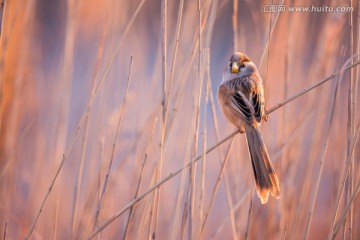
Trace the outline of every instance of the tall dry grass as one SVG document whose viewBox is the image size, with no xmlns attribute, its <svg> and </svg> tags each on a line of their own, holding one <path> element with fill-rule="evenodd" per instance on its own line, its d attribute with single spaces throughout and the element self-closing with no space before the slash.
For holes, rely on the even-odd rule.
<svg viewBox="0 0 360 240">
<path fill-rule="evenodd" d="M 188 0 L 126 1 L 28 1 L 21 3 L 7 0 L 1 7 L 0 66 L 0 233 L 3 239 L 307 239 L 356 239 L 360 238 L 359 157 L 359 89 L 358 78 L 360 27 L 358 18 L 359 2 L 346 0 L 336 1 L 245 1 Z M 263 135 L 280 180 L 282 198 L 262 206 L 254 191 L 253 175 L 245 139 L 225 120 L 218 107 L 215 95 L 225 65 L 234 50 L 246 52 L 258 66 L 266 88 L 268 121 L 263 124 Z M 348 12 L 262 12 L 263 6 L 283 3 L 287 6 L 352 6 L 354 11 Z"/>
</svg>

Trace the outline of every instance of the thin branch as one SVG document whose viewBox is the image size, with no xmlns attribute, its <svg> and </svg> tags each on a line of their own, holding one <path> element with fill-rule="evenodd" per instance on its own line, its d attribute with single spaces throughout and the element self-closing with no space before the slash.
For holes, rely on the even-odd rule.
<svg viewBox="0 0 360 240">
<path fill-rule="evenodd" d="M 350 83 L 348 89 L 348 104 L 347 139 L 347 155 L 351 154 L 350 153 L 350 148 L 351 140 L 354 135 L 355 131 L 355 125 L 354 127 L 355 121 L 355 98 L 354 100 L 356 88 L 354 90 L 355 84 L 355 72 L 356 68 L 352 68 L 350 72 Z M 349 170 L 348 179 L 346 182 L 345 187 L 346 192 L 344 201 L 347 203 L 349 198 L 352 194 L 354 186 L 354 158 L 350 161 L 351 165 Z M 348 230 L 349 232 L 349 239 L 352 240 L 353 216 L 353 207 L 352 205 L 349 214 L 349 221 L 344 221 L 344 225 L 343 232 L 344 240 Z M 350 53 L 354 53 L 354 34 L 353 15 L 353 11 L 350 11 L 350 22 L 349 20 L 350 28 Z M 352 9 L 353 7 L 353 0 L 349 0 L 349 4 Z M 345 223 L 348 223 L 347 231 L 345 230 L 346 228 Z M 354 58 L 351 58 L 351 63 L 354 63 Z"/>
<path fill-rule="evenodd" d="M 326 156 L 330 133 L 335 111 L 335 106 L 337 95 L 337 90 L 340 84 L 341 79 L 338 79 L 334 87 L 334 91 L 331 98 L 331 110 L 329 116 L 329 121 L 327 126 L 326 133 L 325 141 L 323 146 L 321 158 L 319 163 L 320 167 L 319 171 L 316 178 L 316 183 L 315 187 L 313 191 L 313 195 L 310 207 L 309 214 L 307 221 L 306 228 L 303 239 L 308 239 L 308 235 L 310 230 L 312 219 L 314 209 L 318 194 L 318 190 L 320 185 L 320 181 L 322 176 L 323 169 L 325 160 L 326 160 L 325 156 Z"/>
<path fill-rule="evenodd" d="M 142 161 L 140 173 L 139 177 L 138 182 L 134 196 L 134 199 L 136 199 L 138 195 L 143 174 L 144 169 L 150 149 L 152 142 L 153 136 L 155 131 L 155 127 L 157 122 L 157 118 L 155 118 L 149 141 L 147 147 L 146 152 L 145 152 L 143 161 Z M 125 240 L 128 228 L 133 212 L 133 207 L 134 207 L 133 205 L 130 209 L 126 225 L 124 233 L 122 239 Z"/>
<path fill-rule="evenodd" d="M 200 160 L 203 156 L 197 156 L 196 158 L 189 162 L 184 166 L 170 174 L 166 177 L 154 185 L 146 191 L 136 199 L 135 199 L 129 203 L 122 209 L 116 213 L 102 224 L 90 234 L 89 239 L 93 238 L 97 233 L 101 231 L 105 228 L 125 212 L 133 205 L 140 201 L 146 196 L 157 188 L 171 179 L 190 166 L 194 162 Z M 331 74 L 331 76 L 324 79 L 315 84 L 312 85 L 298 93 L 280 103 L 266 111 L 268 115 L 269 114 L 275 111 L 279 108 L 308 92 L 339 75 L 339 71 L 335 73 Z M 216 144 L 208 149 L 205 154 L 208 154 L 225 142 L 239 133 L 239 130 L 235 130 Z M 344 71 L 348 70 L 355 66 L 360 64 L 360 60 L 346 68 Z"/>
<path fill-rule="evenodd" d="M 255 190 L 254 192 L 255 187 L 252 188 L 252 193 L 250 195 L 250 204 L 248 212 L 247 224 L 246 229 L 245 236 L 245 240 L 247 240 L 249 237 L 249 232 L 251 220 L 251 215 L 253 203 L 253 197 Z"/>
<path fill-rule="evenodd" d="M 162 172 L 164 153 L 164 145 L 166 126 L 166 119 L 167 111 L 166 107 L 167 103 L 166 94 L 167 90 L 166 83 L 167 55 L 167 47 L 166 43 L 167 33 L 167 0 L 162 0 L 161 5 L 161 32 L 162 38 L 161 42 L 162 48 L 162 81 L 163 85 L 162 98 L 162 115 L 160 133 L 161 131 L 160 142 L 160 158 L 157 171 L 156 180 L 157 182 L 162 176 Z M 155 203 L 153 211 L 154 213 L 154 226 L 152 235 L 152 239 L 157 238 L 155 237 L 157 226 L 158 214 L 160 206 L 160 199 L 161 189 L 157 187 L 155 194 Z"/>
<path fill-rule="evenodd" d="M 269 29 L 271 30 L 270 31 L 268 37 L 268 38 L 262 51 L 261 58 L 259 62 L 258 67 L 260 69 L 263 62 L 263 60 L 265 56 L 265 54 L 264 54 L 268 47 L 269 46 L 270 38 L 272 35 L 279 16 L 280 11 L 278 11 L 275 16 L 273 22 L 269 24 L 273 27 Z M 279 5 L 283 5 L 284 1 L 285 0 L 281 0 L 281 3 L 280 1 Z"/>
<path fill-rule="evenodd" d="M 115 155 L 115 151 L 120 133 L 122 123 L 123 115 L 126 103 L 127 95 L 130 81 L 133 62 L 133 56 L 131 56 L 130 63 L 130 65 L 128 75 L 125 89 L 125 93 L 123 99 L 121 107 L 121 113 L 120 111 L 117 127 L 117 129 L 112 147 L 111 155 L 108 167 L 103 184 L 99 202 L 98 203 L 95 218 L 95 227 L 98 221 L 104 197 L 107 186 L 108 181 L 113 161 Z"/>
<path fill-rule="evenodd" d="M 170 99 L 174 77 L 175 68 L 176 62 L 177 53 L 178 49 L 180 34 L 181 25 L 182 21 L 182 16 L 183 10 L 184 0 L 180 0 L 178 12 L 176 30 L 175 29 L 176 34 L 176 38 L 174 50 L 174 54 L 173 58 L 171 71 L 170 76 L 169 87 L 167 95 L 167 101 L 165 105 L 166 109 L 167 112 L 166 117 L 167 118 Z"/>
<path fill-rule="evenodd" d="M 75 197 L 73 206 L 72 217 L 72 234 L 76 233 L 75 232 L 75 228 L 77 215 L 80 195 L 81 183 L 83 176 L 83 171 L 84 167 L 85 157 L 87 142 L 89 127 L 89 121 L 91 113 L 91 108 L 89 108 L 86 114 L 86 117 L 84 125 L 84 131 L 82 141 L 80 161 L 77 178 L 75 185 Z M 93 74 L 92 80 L 91 83 L 91 94 L 94 94 L 95 88 L 96 74 L 98 70 L 103 53 L 103 49 L 105 40 L 106 32 L 106 28 L 104 28 L 100 41 L 99 45 L 94 69 L 92 74 Z"/>
<path fill-rule="evenodd" d="M 334 73 L 320 81 L 305 88 L 301 91 L 296 94 L 273 107 L 267 110 L 266 111 L 267 114 L 269 114 L 281 107 L 294 100 L 308 92 L 312 90 L 337 76 L 341 73 L 341 71 L 337 71 L 339 72 Z M 346 71 L 360 64 L 360 61 L 358 61 L 353 64 L 350 65 L 343 70 Z"/>
<path fill-rule="evenodd" d="M 238 51 L 239 50 L 238 43 L 238 15 L 239 17 L 238 10 L 238 0 L 233 0 L 233 7 L 232 24 L 233 28 L 234 42 L 234 52 Z"/>
<path fill-rule="evenodd" d="M 205 213 L 204 220 L 202 224 L 201 232 L 203 232 L 204 229 L 209 215 L 214 202 L 217 191 L 220 185 L 220 181 L 222 178 L 226 164 L 229 158 L 231 149 L 234 141 L 234 138 L 232 138 L 229 145 L 226 156 L 223 162 L 219 173 L 215 184 L 213 189 L 209 204 Z M 236 237 L 236 232 L 235 235 Z"/>
<path fill-rule="evenodd" d="M 350 150 L 349 155 L 347 155 L 346 165 L 344 170 L 343 177 L 340 183 L 340 188 L 336 199 L 336 203 L 332 219 L 331 227 L 329 232 L 328 239 L 329 240 L 331 239 L 334 229 L 335 221 L 336 217 L 339 207 L 342 194 L 346 180 L 349 168 L 350 165 L 352 161 L 352 157 L 354 153 L 355 147 L 359 133 L 360 125 L 360 120 L 355 134 L 355 135 L 352 140 Z"/>
<path fill-rule="evenodd" d="M 197 94 L 196 93 L 197 98 L 194 98 L 194 107 L 195 115 L 194 113 L 195 121 L 195 128 L 194 137 L 191 156 L 192 159 L 196 157 L 198 152 L 199 127 L 200 125 L 200 109 L 202 93 L 203 78 L 202 75 L 202 49 L 201 18 L 202 14 L 201 9 L 200 0 L 198 0 L 198 23 L 199 27 L 198 36 L 199 41 L 198 42 L 198 80 L 199 84 Z M 190 173 L 190 179 L 189 183 L 190 188 L 189 197 L 190 195 L 189 206 L 189 225 L 188 238 L 193 240 L 194 228 L 194 218 L 195 198 L 196 178 L 195 180 L 196 167 L 196 163 L 191 164 L 189 169 Z"/>
<path fill-rule="evenodd" d="M 358 191 L 360 187 L 360 180 L 359 180 L 345 208 L 336 225 L 331 239 L 334 239 L 336 235 L 337 231 L 338 231 L 342 224 L 345 219 L 347 212 L 353 203 L 354 200 L 357 195 Z"/>
<path fill-rule="evenodd" d="M 205 100 L 204 107 L 203 128 L 203 140 L 202 138 L 203 144 L 203 150 L 201 166 L 201 186 L 200 193 L 199 220 L 199 224 L 198 239 L 202 239 L 202 232 L 200 228 L 202 226 L 203 220 L 203 215 L 205 199 L 205 183 L 206 161 L 206 152 L 207 140 L 206 142 L 207 136 L 207 110 L 209 99 L 210 86 L 209 81 L 206 81 L 205 86 Z M 210 56 L 209 50 L 207 47 L 206 52 L 206 73 L 208 78 L 209 78 Z"/>
<path fill-rule="evenodd" d="M 188 197 L 184 193 L 185 189 L 186 173 L 187 172 L 183 171 L 180 177 L 180 182 L 177 193 L 176 202 L 176 209 L 174 213 L 174 220 L 172 224 L 172 234 L 170 239 L 175 239 L 179 234 L 177 231 L 179 215 L 180 215 L 180 211 L 182 207 L 183 198 Z M 187 163 L 186 158 L 187 160 L 187 156 L 190 156 L 191 142 L 191 134 L 189 130 L 188 133 L 186 144 L 187 143 L 185 148 L 184 155 L 183 166 L 185 167 Z M 180 233 L 181 235 L 182 228 L 180 228 Z M 192 118 L 194 116 L 191 116 L 191 120 Z M 184 218 L 184 213 L 183 216 Z"/>
<path fill-rule="evenodd" d="M 57 235 L 57 231 L 58 215 L 59 205 L 59 201 L 56 201 L 55 208 L 54 224 L 53 239 L 54 240 L 55 240 Z M 4 239 L 5 240 L 5 236 Z"/>
</svg>

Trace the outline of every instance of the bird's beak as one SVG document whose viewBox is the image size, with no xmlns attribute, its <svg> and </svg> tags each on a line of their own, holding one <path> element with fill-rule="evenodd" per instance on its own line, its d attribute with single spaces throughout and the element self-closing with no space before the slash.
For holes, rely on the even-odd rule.
<svg viewBox="0 0 360 240">
<path fill-rule="evenodd" d="M 231 67 L 231 72 L 234 73 L 238 73 L 239 71 L 239 66 L 237 62 L 232 62 Z"/>
</svg>

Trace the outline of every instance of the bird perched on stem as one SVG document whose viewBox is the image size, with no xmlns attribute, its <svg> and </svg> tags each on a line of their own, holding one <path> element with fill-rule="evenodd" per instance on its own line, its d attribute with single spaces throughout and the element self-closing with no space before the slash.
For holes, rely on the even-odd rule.
<svg viewBox="0 0 360 240">
<path fill-rule="evenodd" d="M 262 84 L 262 80 L 259 74 L 256 66 L 248 56 L 243 53 L 237 52 L 231 56 L 230 61 L 223 74 L 221 83 L 218 89 L 217 95 L 220 106 L 224 114 L 229 121 L 239 129 L 241 133 L 245 132 L 254 173 L 257 194 L 263 204 L 267 203 L 269 192 L 274 198 L 279 199 L 280 195 L 279 181 L 265 145 L 259 128 L 262 120 L 267 120 L 264 104 L 265 104 L 264 93 Z"/>
</svg>

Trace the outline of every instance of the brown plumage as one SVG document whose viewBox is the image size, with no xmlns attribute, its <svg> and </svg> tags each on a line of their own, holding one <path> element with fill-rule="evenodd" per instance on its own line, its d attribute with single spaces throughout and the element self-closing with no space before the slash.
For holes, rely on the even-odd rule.
<svg viewBox="0 0 360 240">
<path fill-rule="evenodd" d="M 262 80 L 255 65 L 248 56 L 242 53 L 236 53 L 231 56 L 230 62 L 224 72 L 217 94 L 219 103 L 222 110 L 227 119 L 233 124 L 240 129 L 241 134 L 245 132 L 254 173 L 257 193 L 262 203 L 265 204 L 268 200 L 269 192 L 274 198 L 279 199 L 280 195 L 279 181 L 271 161 L 265 145 L 259 128 L 262 120 L 267 118 L 265 113 Z"/>
</svg>

